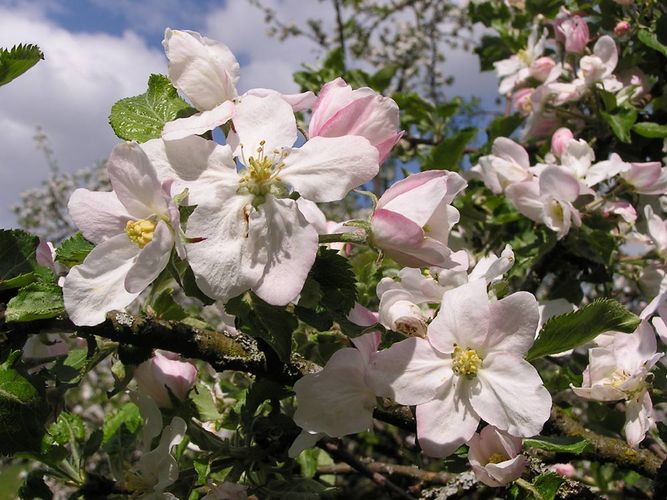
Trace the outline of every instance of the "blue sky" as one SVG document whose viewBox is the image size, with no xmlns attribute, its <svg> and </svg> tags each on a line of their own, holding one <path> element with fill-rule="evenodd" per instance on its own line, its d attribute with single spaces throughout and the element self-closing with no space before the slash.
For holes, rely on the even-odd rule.
<svg viewBox="0 0 667 500">
<path fill-rule="evenodd" d="M 37 43 L 45 51 L 46 59 L 20 78 L 0 89 L 0 176 L 0 227 L 15 227 L 15 219 L 8 208 L 19 200 L 20 192 L 38 185 L 47 176 L 48 168 L 42 154 L 35 150 L 33 138 L 38 126 L 44 130 L 62 169 L 74 171 L 106 157 L 118 141 L 106 122 L 112 104 L 119 99 L 144 92 L 150 73 L 166 73 L 166 62 L 161 45 L 165 27 L 197 30 L 228 45 L 242 64 L 239 91 L 257 87 L 268 87 L 285 92 L 298 91 L 291 76 L 303 63 L 316 64 L 320 54 L 310 42 L 293 39 L 283 43 L 267 36 L 264 14 L 246 0 L 0 0 L 0 47 L 9 47 L 20 42 Z M 498 82 L 492 74 L 478 74 L 476 57 L 450 51 L 444 71 L 457 77 L 457 82 L 451 90 L 452 95 L 493 95 Z M 308 18 L 325 18 L 325 27 L 333 23 L 329 3 L 316 0 L 263 0 L 264 4 L 278 12 L 282 20 L 302 24 Z"/>
</svg>

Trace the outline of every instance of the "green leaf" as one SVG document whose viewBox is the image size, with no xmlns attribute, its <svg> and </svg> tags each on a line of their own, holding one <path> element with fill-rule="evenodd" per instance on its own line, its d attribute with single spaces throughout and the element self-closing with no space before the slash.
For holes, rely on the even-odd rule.
<svg viewBox="0 0 667 500">
<path fill-rule="evenodd" d="M 106 448 L 111 446 L 124 444 L 129 445 L 133 443 L 135 435 L 143 425 L 143 421 L 138 408 L 134 403 L 126 403 L 117 411 L 104 420 L 103 427 L 103 432 L 102 445 Z"/>
<path fill-rule="evenodd" d="M 523 121 L 525 119 L 517 113 L 507 116 L 499 116 L 493 119 L 487 130 L 488 138 L 488 142 L 492 143 L 495 138 L 500 137 L 509 137 Z"/>
<path fill-rule="evenodd" d="M 48 432 L 54 443 L 62 446 L 74 442 L 82 443 L 85 439 L 86 433 L 83 421 L 79 415 L 77 415 L 64 411 L 61 412 L 56 421 L 49 427 Z"/>
<path fill-rule="evenodd" d="M 109 122 L 117 136 L 122 139 L 143 142 L 160 137 L 162 129 L 166 123 L 180 117 L 188 115 L 192 109 L 178 94 L 176 90 L 171 84 L 166 76 L 157 74 L 152 74 L 149 79 L 147 92 L 138 96 L 121 99 L 113 105 L 109 118 Z"/>
<path fill-rule="evenodd" d="M 528 438 L 523 440 L 524 447 L 535 448 L 550 452 L 559 453 L 566 453 L 578 455 L 583 453 L 589 444 L 587 440 L 575 437 L 563 436 L 541 436 L 534 438 Z"/>
<path fill-rule="evenodd" d="M 45 57 L 38 46 L 30 44 L 20 44 L 13 47 L 9 50 L 5 49 L 0 49 L 0 86 L 7 84 L 25 72 Z"/>
<path fill-rule="evenodd" d="M 469 128 L 463 130 L 454 136 L 446 138 L 440 143 L 434 147 L 429 158 L 423 163 L 422 170 L 431 170 L 435 169 L 442 170 L 458 170 L 460 160 L 464 154 L 466 145 L 476 137 L 477 133 L 477 129 L 473 128 Z"/>
<path fill-rule="evenodd" d="M 155 298 L 151 306 L 156 316 L 157 317 L 164 320 L 175 321 L 179 321 L 187 317 L 187 314 L 181 305 L 176 302 L 173 297 L 174 290 L 171 288 L 166 288 Z"/>
<path fill-rule="evenodd" d="M 321 304 L 329 310 L 345 315 L 351 310 L 356 301 L 356 279 L 348 260 L 336 251 L 320 247 L 316 260 L 308 276 L 313 279 L 319 284 L 322 295 Z"/>
<path fill-rule="evenodd" d="M 531 360 L 541 357 L 560 353 L 575 348 L 592 340 L 601 333 L 613 331 L 627 333 L 633 333 L 640 324 L 640 319 L 617 302 L 611 299 L 599 299 L 574 312 L 553 317 L 547 321 L 533 345 L 526 355 L 526 360 Z"/>
<path fill-rule="evenodd" d="M 638 39 L 645 45 L 659 52 L 664 56 L 667 57 L 667 45 L 665 45 L 658 40 L 657 35 L 645 29 L 641 29 L 638 33 Z"/>
<path fill-rule="evenodd" d="M 30 471 L 19 491 L 19 497 L 23 500 L 52 500 L 54 496 L 52 492 L 44 481 L 44 471 L 40 469 Z"/>
<path fill-rule="evenodd" d="M 557 492 L 560 486 L 565 480 L 565 478 L 553 472 L 544 473 L 535 478 L 533 482 L 533 486 L 540 496 L 540 500 L 554 500 Z"/>
<path fill-rule="evenodd" d="M 79 231 L 75 235 L 63 241 L 56 250 L 56 255 L 55 260 L 60 263 L 70 268 L 76 265 L 81 264 L 94 247 L 94 245 L 85 239 Z"/>
<path fill-rule="evenodd" d="M 45 426 L 48 414 L 48 407 L 42 392 L 29 380 L 13 367 L 20 353 L 15 351 L 0 368 L 0 455 L 14 454 L 20 451 L 40 451 L 42 438 L 45 432 Z"/>
<path fill-rule="evenodd" d="M 667 138 L 667 125 L 661 125 L 656 123 L 648 122 L 642 122 L 640 123 L 636 123 L 632 128 L 632 130 L 641 136 L 649 138 Z"/>
<path fill-rule="evenodd" d="M 28 285 L 20 289 L 17 295 L 10 300 L 7 305 L 7 309 L 5 314 L 7 322 L 26 322 L 41 319 L 45 319 L 54 317 L 64 313 L 64 304 L 62 296 L 62 289 L 56 284 L 52 283 L 36 282 Z"/>
<path fill-rule="evenodd" d="M 600 112 L 602 116 L 609 125 L 616 136 L 619 140 L 625 143 L 630 143 L 631 141 L 630 131 L 636 121 L 637 115 L 637 111 L 634 109 L 623 109 L 614 114 L 607 113 L 603 111 Z"/>
<path fill-rule="evenodd" d="M 389 64 L 381 69 L 371 76 L 370 81 L 372 87 L 379 92 L 383 92 L 390 84 L 392 80 L 399 68 L 399 65 L 395 64 Z"/>
<path fill-rule="evenodd" d="M 36 279 L 34 272 L 39 268 L 35 255 L 39 240 L 37 237 L 20 230 L 0 230 L 0 290 L 12 288 L 18 288 L 30 283 Z"/>
<path fill-rule="evenodd" d="M 198 384 L 195 388 L 195 390 L 190 391 L 189 398 L 194 403 L 198 413 L 198 418 L 203 422 L 216 421 L 222 418 L 223 416 L 219 411 L 211 394 L 211 390 L 202 384 Z"/>
</svg>

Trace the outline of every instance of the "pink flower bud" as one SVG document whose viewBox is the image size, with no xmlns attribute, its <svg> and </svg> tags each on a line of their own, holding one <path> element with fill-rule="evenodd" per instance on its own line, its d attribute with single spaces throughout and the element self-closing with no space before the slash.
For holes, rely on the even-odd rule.
<svg viewBox="0 0 667 500">
<path fill-rule="evenodd" d="M 179 400 L 185 400 L 189 391 L 195 385 L 197 372 L 195 367 L 192 363 L 171 359 L 173 353 L 163 353 L 157 350 L 154 356 L 139 365 L 134 372 L 134 377 L 140 390 L 154 400 L 160 408 L 172 408 L 172 402 L 168 390 Z"/>
<path fill-rule="evenodd" d="M 566 52 L 573 53 L 582 53 L 590 39 L 588 25 L 582 17 L 578 15 L 571 16 L 559 19 L 554 22 L 554 28 L 557 40 L 563 42 L 565 47 Z"/>
<path fill-rule="evenodd" d="M 553 464 L 550 468 L 552 471 L 564 477 L 570 478 L 574 476 L 576 471 L 573 465 L 569 463 L 556 463 L 558 464 Z"/>
<path fill-rule="evenodd" d="M 535 90 L 531 88 L 523 88 L 518 90 L 512 94 L 512 102 L 514 107 L 522 116 L 526 116 L 530 114 L 532 110 L 532 96 Z"/>
<path fill-rule="evenodd" d="M 617 23 L 613 31 L 615 35 L 620 37 L 629 31 L 631 27 L 630 23 L 627 22 L 622 20 Z"/>
<path fill-rule="evenodd" d="M 380 157 L 380 165 L 388 157 L 391 150 L 401 137 L 402 133 L 399 129 L 399 109 L 396 103 L 390 98 L 384 96 L 366 87 L 354 90 L 340 77 L 323 86 L 313 107 L 313 111 L 309 126 L 309 137 L 338 137 L 348 135 L 357 135 L 365 137 L 374 146 L 378 149 Z"/>
<path fill-rule="evenodd" d="M 531 77 L 532 77 L 542 82 L 546 80 L 549 74 L 556 64 L 552 58 L 544 56 L 546 57 L 541 57 L 534 61 L 530 68 L 531 73 Z"/>
<path fill-rule="evenodd" d="M 572 131 L 566 127 L 562 127 L 555 131 L 552 137 L 551 144 L 551 152 L 557 157 L 561 156 L 570 140 L 574 138 Z"/>
</svg>

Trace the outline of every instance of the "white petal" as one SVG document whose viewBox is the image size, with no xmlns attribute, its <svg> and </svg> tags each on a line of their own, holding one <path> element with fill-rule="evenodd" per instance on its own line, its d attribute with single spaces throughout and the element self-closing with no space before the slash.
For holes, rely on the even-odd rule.
<svg viewBox="0 0 667 500">
<path fill-rule="evenodd" d="M 490 328 L 486 343 L 486 352 L 504 351 L 523 356 L 533 344 L 539 320 L 538 304 L 534 296 L 530 293 L 521 291 L 510 295 L 499 301 L 490 304 Z"/>
<path fill-rule="evenodd" d="M 426 455 L 434 457 L 444 457 L 449 455 L 473 436 L 479 423 L 479 417 L 461 395 L 454 381 L 450 380 L 444 388 L 441 395 L 429 402 L 416 406 L 417 436 L 420 446 Z"/>
<path fill-rule="evenodd" d="M 369 382 L 376 394 L 391 398 L 400 404 L 409 405 L 422 404 L 433 399 L 439 390 L 452 376 L 450 355 L 440 353 L 433 348 L 427 340 L 413 337 L 397 343 L 386 349 L 380 351 L 372 358 L 368 373 Z"/>
<path fill-rule="evenodd" d="M 227 100 L 233 99 L 236 95 L 235 85 L 240 75 L 240 68 L 236 59 L 228 47 L 221 43 L 202 36 L 198 33 L 190 31 L 183 31 L 166 29 L 163 44 L 169 63 L 169 77 L 174 86 L 183 92 L 198 110 L 208 110 Z"/>
<path fill-rule="evenodd" d="M 529 437 L 538 434 L 549 417 L 551 408 L 551 397 L 534 367 L 517 355 L 506 353 L 493 353 L 483 358 L 482 366 L 477 375 L 480 383 L 470 392 L 470 404 L 482 419 L 498 428 L 515 436 Z"/>
<path fill-rule="evenodd" d="M 230 133 L 227 142 L 234 150 L 235 156 L 243 157 L 247 160 L 251 157 L 257 157 L 261 141 L 266 155 L 270 155 L 275 150 L 291 147 L 297 139 L 297 130 L 295 117 L 290 105 L 279 96 L 274 94 L 270 94 L 264 97 L 259 97 L 251 95 L 244 95 L 236 106 L 233 119 L 235 133 Z"/>
<path fill-rule="evenodd" d="M 187 229 L 189 236 L 206 238 L 202 241 L 187 245 L 187 254 L 199 286 L 206 295 L 225 301 L 246 291 L 258 282 L 266 264 L 266 251 L 257 246 L 260 242 L 249 236 L 253 229 L 250 225 L 249 215 L 252 210 L 250 196 L 233 196 L 216 204 L 200 204 L 189 218 Z"/>
<path fill-rule="evenodd" d="M 63 288 L 63 294 L 66 311 L 74 324 L 81 326 L 95 325 L 104 322 L 107 313 L 116 309 L 123 309 L 135 299 L 138 294 L 127 292 L 124 285 L 125 278 L 139 252 L 139 248 L 123 233 L 105 241 L 93 249 L 82 264 L 71 269 L 65 281 Z"/>
<path fill-rule="evenodd" d="M 540 195 L 540 190 L 538 182 L 531 180 L 516 183 L 508 186 L 505 193 L 507 197 L 520 213 L 536 222 L 542 222 L 543 216 L 544 208 Z"/>
<path fill-rule="evenodd" d="M 324 368 L 318 373 L 305 375 L 294 384 L 294 389 L 299 404 L 294 415 L 294 421 L 305 430 L 312 432 L 322 432 L 334 438 L 367 430 L 372 427 L 372 413 L 375 406 L 375 395 L 366 384 L 364 374 L 365 363 L 362 354 L 356 349 L 344 348 L 335 352 Z"/>
<path fill-rule="evenodd" d="M 265 201 L 258 209 L 257 216 L 265 220 L 267 232 L 261 243 L 266 249 L 268 256 L 268 261 L 262 277 L 257 284 L 252 287 L 259 297 L 271 304 L 278 305 L 285 305 L 294 300 L 301 291 L 307 276 L 314 262 L 318 246 L 318 234 L 301 213 L 296 202 L 290 199 L 277 199 L 272 196 L 267 196 Z"/>
<path fill-rule="evenodd" d="M 128 273 L 125 282 L 125 287 L 128 292 L 133 293 L 139 293 L 149 286 L 154 279 L 159 275 L 166 266 L 170 258 L 172 249 L 174 245 L 174 237 L 172 231 L 164 221 L 160 221 L 155 229 L 152 241 L 141 250 L 134 264 Z"/>
<path fill-rule="evenodd" d="M 626 402 L 626 421 L 624 427 L 624 431 L 628 444 L 635 448 L 642 442 L 650 428 L 654 425 L 653 416 L 653 408 L 651 399 L 647 390 L 636 398 Z"/>
<path fill-rule="evenodd" d="M 453 347 L 456 343 L 463 348 L 472 348 L 477 349 L 483 347 L 489 328 L 489 303 L 486 288 L 486 282 L 482 280 L 477 280 L 445 292 L 443 296 L 441 309 L 428 328 L 428 339 L 435 348 L 444 353 L 453 353 Z"/>
<path fill-rule="evenodd" d="M 252 95 L 262 97 L 271 94 L 275 94 L 279 96 L 291 106 L 294 112 L 299 112 L 307 110 L 311 108 L 316 100 L 316 96 L 312 91 L 308 91 L 297 94 L 282 94 L 272 89 L 260 88 L 255 88 L 247 91 L 245 95 Z"/>
<path fill-rule="evenodd" d="M 188 117 L 176 119 L 165 124 L 162 131 L 162 138 L 167 141 L 171 141 L 185 138 L 185 137 L 203 134 L 216 128 L 228 122 L 234 116 L 235 104 L 231 101 L 225 101 L 212 109 L 201 112 Z"/>
<path fill-rule="evenodd" d="M 124 233 L 127 221 L 132 218 L 114 192 L 95 192 L 84 189 L 77 189 L 72 193 L 68 205 L 69 214 L 85 238 L 94 243 L 98 244 L 121 233 Z"/>
<path fill-rule="evenodd" d="M 113 150 L 106 164 L 109 176 L 113 189 L 121 203 L 125 206 L 131 215 L 139 219 L 147 218 L 155 214 L 167 214 L 167 205 L 162 193 L 162 189 L 155 170 L 146 154 L 137 143 L 126 142 L 117 145 Z"/>
<path fill-rule="evenodd" d="M 326 436 L 325 434 L 306 431 L 304 430 L 299 434 L 290 447 L 288 451 L 288 456 L 291 458 L 295 458 L 299 456 L 301 452 L 305 450 L 314 446 L 321 439 Z"/>
<path fill-rule="evenodd" d="M 349 191 L 372 179 L 377 173 L 379 169 L 377 149 L 370 144 L 367 139 L 359 136 L 344 136 L 335 138 L 315 137 L 308 141 L 300 148 L 291 150 L 289 156 L 284 160 L 285 166 L 281 173 L 281 178 L 289 184 L 305 198 L 317 202 L 328 202 L 342 199 Z"/>
</svg>

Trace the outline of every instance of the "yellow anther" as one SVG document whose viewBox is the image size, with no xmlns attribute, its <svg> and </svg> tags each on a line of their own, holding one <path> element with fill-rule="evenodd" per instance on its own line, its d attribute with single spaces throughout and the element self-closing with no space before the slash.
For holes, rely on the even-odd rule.
<svg viewBox="0 0 667 500">
<path fill-rule="evenodd" d="M 499 453 L 493 453 L 489 458 L 487 463 L 495 464 L 503 462 L 509 459 L 503 455 Z"/>
<path fill-rule="evenodd" d="M 458 375 L 470 377 L 476 376 L 477 373 L 482 363 L 482 360 L 474 349 L 467 349 L 463 350 L 460 346 L 455 345 L 452 355 L 453 360 L 452 365 L 452 370 Z"/>
<path fill-rule="evenodd" d="M 143 248 L 152 241 L 156 225 L 153 221 L 144 219 L 133 221 L 128 221 L 125 230 L 130 240 L 140 248 Z"/>
</svg>

